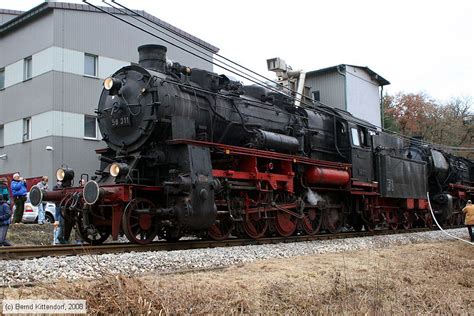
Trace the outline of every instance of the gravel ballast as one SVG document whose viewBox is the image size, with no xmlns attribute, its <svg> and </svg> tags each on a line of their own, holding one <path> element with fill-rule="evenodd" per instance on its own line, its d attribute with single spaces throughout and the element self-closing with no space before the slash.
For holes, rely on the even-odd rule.
<svg viewBox="0 0 474 316">
<path fill-rule="evenodd" d="M 406 245 L 418 243 L 429 243 L 450 240 L 454 239 L 441 231 L 429 231 L 429 232 L 374 236 L 356 238 L 277 244 L 241 246 L 235 247 L 199 249 L 172 251 L 109 254 L 66 257 L 48 257 L 25 260 L 6 260 L 0 261 L 0 270 L 2 274 L 0 286 L 8 286 L 34 282 L 49 282 L 60 278 L 68 280 L 76 280 L 81 278 L 92 279 L 107 275 L 120 273 L 128 276 L 147 273 L 169 273 L 197 269 L 208 269 L 215 268 L 267 259 L 284 258 L 331 252 L 338 252 L 368 249 L 377 249 L 400 245 Z M 462 228 L 448 230 L 450 234 L 462 238 L 467 237 L 467 230 Z"/>
</svg>

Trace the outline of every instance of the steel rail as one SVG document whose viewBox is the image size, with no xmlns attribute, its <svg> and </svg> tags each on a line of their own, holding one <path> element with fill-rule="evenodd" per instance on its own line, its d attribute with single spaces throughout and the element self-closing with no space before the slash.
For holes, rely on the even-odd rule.
<svg viewBox="0 0 474 316">
<path fill-rule="evenodd" d="M 350 238 L 387 235 L 406 233 L 413 233 L 429 231 L 432 229 L 424 228 L 418 228 L 407 230 L 377 230 L 369 232 L 348 232 L 333 234 L 308 235 L 284 237 L 267 237 L 256 240 L 250 239 L 227 239 L 222 241 L 206 240 L 187 240 L 172 242 L 159 241 L 145 245 L 141 245 L 129 243 L 111 243 L 99 245 L 61 245 L 39 246 L 22 246 L 4 247 L 0 248 L 0 259 L 6 260 L 21 259 L 28 259 L 52 256 L 96 255 L 101 254 L 132 252 L 161 251 L 166 251 L 196 249 L 239 246 L 272 244 L 283 243 Z"/>
</svg>

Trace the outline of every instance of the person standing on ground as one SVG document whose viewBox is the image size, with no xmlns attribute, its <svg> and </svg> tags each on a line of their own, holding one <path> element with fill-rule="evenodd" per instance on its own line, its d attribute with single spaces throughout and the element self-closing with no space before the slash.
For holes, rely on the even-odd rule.
<svg viewBox="0 0 474 316">
<path fill-rule="evenodd" d="M 53 245 L 64 244 L 68 243 L 68 239 L 66 241 L 63 234 L 64 220 L 61 214 L 60 202 L 56 202 L 55 205 L 56 205 L 55 210 L 55 221 L 53 224 L 54 229 L 53 232 Z M 52 190 L 54 191 L 63 189 L 62 188 L 62 182 L 58 181 Z"/>
<path fill-rule="evenodd" d="M 43 223 L 44 225 L 45 217 L 45 211 L 46 203 L 40 203 L 38 206 L 38 224 L 42 225 Z M 47 191 L 49 189 L 48 184 L 48 178 L 47 176 L 43 176 L 41 181 L 35 185 L 43 191 Z"/>
<path fill-rule="evenodd" d="M 472 226 L 474 226 L 474 206 L 471 201 L 472 200 L 468 200 L 466 205 L 463 209 L 462 212 L 465 213 L 465 225 L 467 226 L 469 234 L 470 240 L 472 242 L 474 242 L 474 236 L 472 230 Z"/>
<path fill-rule="evenodd" d="M 15 173 L 11 182 L 11 189 L 14 200 L 15 206 L 14 218 L 13 219 L 14 224 L 21 223 L 23 215 L 24 209 L 24 204 L 26 200 L 27 189 L 26 182 L 22 177 L 20 177 L 19 173 Z"/>
<path fill-rule="evenodd" d="M 0 178 L 0 193 L 2 196 L 4 201 L 9 202 L 10 202 L 10 195 L 8 189 L 8 181 L 5 177 L 1 177 L 3 178 Z"/>
<path fill-rule="evenodd" d="M 0 246 L 11 246 L 11 244 L 6 238 L 7 233 L 9 226 L 11 222 L 11 212 L 10 208 L 8 204 L 3 198 L 3 196 L 0 196 Z"/>
</svg>

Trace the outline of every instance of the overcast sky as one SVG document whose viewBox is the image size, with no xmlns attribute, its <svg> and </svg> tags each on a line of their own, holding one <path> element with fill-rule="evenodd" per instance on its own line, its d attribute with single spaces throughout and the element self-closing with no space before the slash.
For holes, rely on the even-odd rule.
<svg viewBox="0 0 474 316">
<path fill-rule="evenodd" d="M 266 59 L 279 56 L 295 69 L 314 70 L 343 63 L 367 66 L 392 83 L 384 89 L 391 94 L 398 92 L 424 92 L 439 100 L 446 100 L 451 97 L 474 94 L 474 0 L 435 1 L 393 0 L 389 1 L 373 0 L 343 1 L 339 0 L 323 1 L 240 0 L 236 1 L 200 0 L 147 1 L 143 0 L 116 0 L 130 8 L 143 10 L 220 48 L 220 54 L 273 79 L 274 75 L 266 71 Z M 43 2 L 39 0 L 0 0 L 0 8 L 27 10 Z M 102 1 L 89 0 L 96 5 Z"/>
</svg>

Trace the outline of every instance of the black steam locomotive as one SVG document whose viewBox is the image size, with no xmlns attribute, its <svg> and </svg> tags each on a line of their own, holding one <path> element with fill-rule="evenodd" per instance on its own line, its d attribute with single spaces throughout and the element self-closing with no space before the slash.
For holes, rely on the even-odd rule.
<svg viewBox="0 0 474 316">
<path fill-rule="evenodd" d="M 96 179 L 90 181 L 82 188 L 72 187 L 73 171 L 66 169 L 58 169 L 58 177 L 66 187 L 60 191 L 42 192 L 35 187 L 30 194 L 32 202 L 38 204 L 42 199 L 60 202 L 63 216 L 71 229 L 74 225 L 85 241 L 100 244 L 111 235 L 115 240 L 123 232 L 134 243 L 150 243 L 156 236 L 169 240 L 177 240 L 186 233 L 221 240 L 235 235 L 256 238 L 271 235 L 315 234 L 322 230 L 334 233 L 343 227 L 369 231 L 377 227 L 409 229 L 414 226 L 432 226 L 427 191 L 430 196 L 436 216 L 444 225 L 461 222 L 460 206 L 474 193 L 474 164 L 469 160 L 453 156 L 431 146 L 386 133 L 344 111 L 313 103 L 303 107 L 295 107 L 294 96 L 255 85 L 246 86 L 223 75 L 166 62 L 166 47 L 155 45 L 139 46 L 139 64 L 124 67 L 105 80 L 97 111 L 99 126 L 107 148 L 97 151 L 102 162 Z"/>
</svg>

